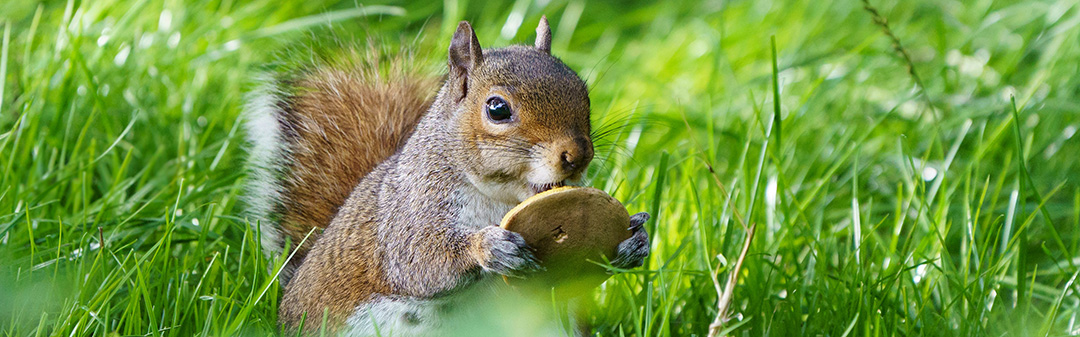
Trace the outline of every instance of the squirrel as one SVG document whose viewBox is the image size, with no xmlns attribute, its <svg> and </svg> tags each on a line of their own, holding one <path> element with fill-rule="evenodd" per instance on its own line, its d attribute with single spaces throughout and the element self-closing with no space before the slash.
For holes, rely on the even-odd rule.
<svg viewBox="0 0 1080 337">
<path fill-rule="evenodd" d="M 314 66 L 266 81 L 248 96 L 245 125 L 248 133 L 250 178 L 248 200 L 252 222 L 268 254 L 291 254 L 278 276 L 284 291 L 279 307 L 279 323 L 283 329 L 313 333 L 323 322 L 330 331 L 350 335 L 373 335 L 392 330 L 394 335 L 443 335 L 447 328 L 446 307 L 477 284 L 499 285 L 494 276 L 521 276 L 537 270 L 540 265 L 521 236 L 497 225 L 512 207 L 533 195 L 565 184 L 579 184 L 593 156 L 588 89 L 578 75 L 550 52 L 551 34 L 546 16 L 539 22 L 535 44 L 483 50 L 469 22 L 460 22 L 449 44 L 447 73 L 438 89 L 439 80 L 403 66 L 380 73 L 375 67 L 376 60 L 361 60 L 348 69 Z M 640 267 L 649 252 L 649 239 L 643 225 L 649 215 L 641 212 L 631 218 L 632 237 L 621 243 L 611 265 L 622 268 Z"/>
</svg>

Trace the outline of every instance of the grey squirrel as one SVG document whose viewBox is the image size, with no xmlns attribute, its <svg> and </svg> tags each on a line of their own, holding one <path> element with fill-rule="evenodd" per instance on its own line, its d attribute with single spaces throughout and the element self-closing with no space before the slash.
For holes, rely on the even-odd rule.
<svg viewBox="0 0 1080 337">
<path fill-rule="evenodd" d="M 526 198 L 551 188 L 580 181 L 593 155 L 588 90 L 576 73 L 550 54 L 551 33 L 546 18 L 540 19 L 535 46 L 519 46 L 482 50 L 469 22 L 460 22 L 448 49 L 448 75 L 434 98 L 438 80 L 410 69 L 397 69 L 387 74 L 361 69 L 323 69 L 316 67 L 268 81 L 251 94 L 246 108 L 251 174 L 248 192 L 252 223 L 261 234 L 263 249 L 272 254 L 293 253 L 279 276 L 284 290 L 278 319 L 285 330 L 301 329 L 309 333 L 319 328 L 324 318 L 330 331 L 353 335 L 365 335 L 392 330 L 394 335 L 442 335 L 447 326 L 440 316 L 452 296 L 498 275 L 521 276 L 537 269 L 538 263 L 520 235 L 497 226 L 504 214 Z M 649 214 L 641 213 L 632 217 L 633 236 L 620 244 L 612 265 L 623 268 L 639 267 L 649 252 L 648 236 L 643 225 Z"/>
</svg>

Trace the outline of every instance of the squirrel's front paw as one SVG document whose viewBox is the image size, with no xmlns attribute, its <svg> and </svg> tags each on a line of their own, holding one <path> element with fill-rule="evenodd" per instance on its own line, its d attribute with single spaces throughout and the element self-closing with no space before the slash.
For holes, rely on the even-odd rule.
<svg viewBox="0 0 1080 337">
<path fill-rule="evenodd" d="M 520 276 L 521 274 L 542 269 L 532 251 L 520 234 L 495 226 L 490 226 L 482 229 L 475 234 L 474 251 L 480 266 L 486 271 L 509 276 Z"/>
<path fill-rule="evenodd" d="M 632 236 L 628 239 L 620 243 L 617 248 L 617 255 L 615 259 L 610 262 L 613 266 L 624 269 L 629 269 L 638 267 L 643 265 L 645 258 L 649 255 L 650 249 L 649 237 L 644 227 L 645 222 L 650 218 L 649 213 L 641 212 L 630 217 L 630 228 L 633 232 Z"/>
</svg>

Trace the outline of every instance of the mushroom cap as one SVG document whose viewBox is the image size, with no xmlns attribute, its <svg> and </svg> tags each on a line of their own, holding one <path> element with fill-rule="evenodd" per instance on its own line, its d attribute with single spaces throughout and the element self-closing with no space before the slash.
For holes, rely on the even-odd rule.
<svg viewBox="0 0 1080 337">
<path fill-rule="evenodd" d="M 532 249 L 545 270 L 530 277 L 531 282 L 547 287 L 554 287 L 561 293 L 576 293 L 587 290 L 599 285 L 609 277 L 605 268 L 598 264 L 615 258 L 618 245 L 632 236 L 628 211 L 620 202 L 601 190 L 589 187 L 568 187 L 556 188 L 534 195 L 515 207 L 504 216 L 500 225 L 505 229 L 519 233 Z"/>
</svg>

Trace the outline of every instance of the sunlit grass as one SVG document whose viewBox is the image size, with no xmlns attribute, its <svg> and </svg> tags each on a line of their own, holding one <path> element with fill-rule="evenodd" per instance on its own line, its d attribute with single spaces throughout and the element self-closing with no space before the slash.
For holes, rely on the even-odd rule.
<svg viewBox="0 0 1080 337">
<path fill-rule="evenodd" d="M 554 31 L 553 51 L 589 82 L 595 123 L 615 128 L 600 141 L 589 176 L 593 185 L 614 194 L 633 211 L 652 212 L 653 255 L 644 269 L 615 276 L 596 292 L 589 319 L 599 335 L 704 335 L 715 315 L 717 295 L 709 273 L 726 274 L 736 258 L 747 226 L 756 223 L 757 233 L 735 289 L 731 327 L 736 335 L 1076 335 L 1079 304 L 1075 280 L 1080 258 L 1080 142 L 1075 135 L 1080 127 L 1080 8 L 1070 1 L 870 1 L 908 54 L 913 70 L 861 2 L 714 2 L 612 3 L 578 0 L 364 4 L 318 0 L 290 2 L 197 1 L 183 2 L 97 0 L 60 2 L 6 1 L 0 7 L 0 335 L 258 335 L 275 330 L 280 289 L 269 273 L 278 262 L 265 259 L 242 213 L 243 149 L 239 112 L 254 75 L 280 61 L 281 52 L 333 34 L 342 39 L 377 38 L 390 44 L 416 44 L 432 65 L 441 65 L 454 22 L 472 20 L 484 47 L 530 42 L 537 19 L 546 13 Z"/>
</svg>

